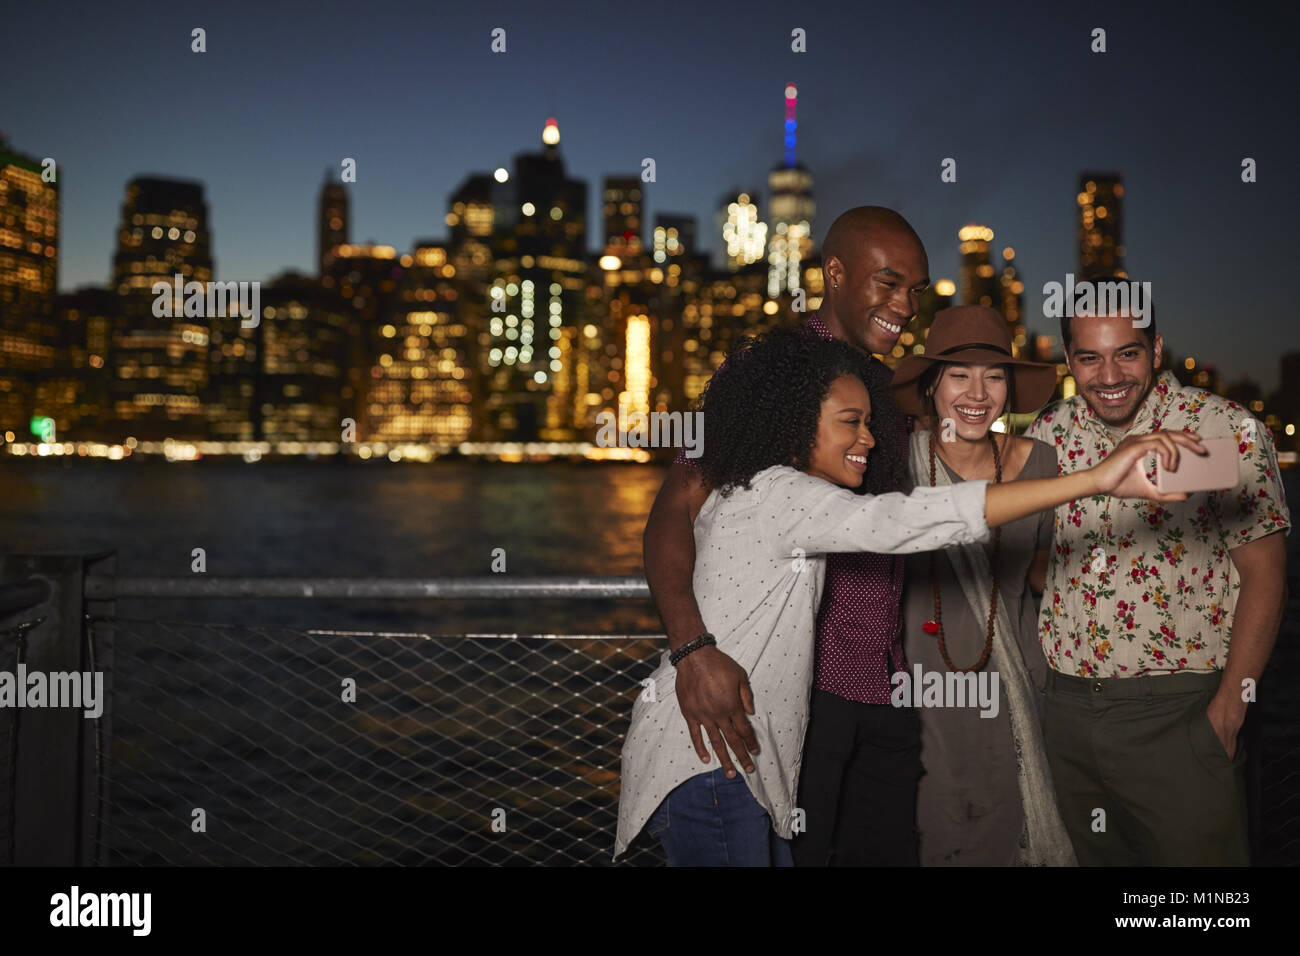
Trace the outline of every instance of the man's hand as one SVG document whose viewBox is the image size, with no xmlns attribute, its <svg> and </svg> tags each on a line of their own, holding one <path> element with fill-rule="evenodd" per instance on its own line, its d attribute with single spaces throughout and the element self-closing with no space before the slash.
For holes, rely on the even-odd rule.
<svg viewBox="0 0 1300 956">
<path fill-rule="evenodd" d="M 644 539 L 646 578 L 669 639 L 669 648 L 677 648 L 706 629 L 693 592 L 694 545 L 693 524 L 710 491 L 694 468 L 675 462 L 666 476 L 647 521 Z M 745 713 L 754 714 L 753 698 L 746 672 L 728 655 L 709 645 L 687 655 L 676 667 L 675 694 L 697 753 L 704 764 L 711 759 L 703 738 L 706 734 L 729 778 L 737 774 L 727 748 L 731 748 L 747 773 L 755 770 L 749 753 L 759 753 L 758 743 Z"/>
<path fill-rule="evenodd" d="M 746 715 L 755 713 L 752 694 L 745 670 L 733 659 L 713 646 L 707 646 L 686 656 L 677 666 L 675 692 L 679 707 L 688 727 L 692 742 L 702 762 L 707 764 L 710 758 L 701 733 L 701 725 L 728 778 L 735 777 L 736 771 L 728 752 L 728 745 L 747 773 L 754 773 L 754 766 L 750 755 L 759 753 L 758 742 Z"/>
<path fill-rule="evenodd" d="M 1235 758 L 1236 754 L 1238 733 L 1244 721 L 1246 705 L 1230 694 L 1226 697 L 1221 693 L 1216 693 L 1207 708 L 1206 713 L 1229 758 Z"/>
</svg>

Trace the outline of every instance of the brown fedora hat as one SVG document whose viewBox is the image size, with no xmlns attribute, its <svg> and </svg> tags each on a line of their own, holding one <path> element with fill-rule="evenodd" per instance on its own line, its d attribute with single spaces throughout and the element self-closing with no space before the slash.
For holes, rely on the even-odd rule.
<svg viewBox="0 0 1300 956">
<path fill-rule="evenodd" d="M 1037 411 L 1051 398 L 1056 385 L 1056 369 L 1054 364 L 1033 362 L 1013 357 L 1011 337 L 1005 319 L 991 307 L 964 305 L 945 309 L 936 313 L 922 354 L 909 354 L 900 361 L 891 383 L 891 392 L 898 407 L 908 414 L 921 417 L 927 414 L 917 388 L 918 378 L 935 362 L 955 364 L 999 364 L 1009 366 L 1014 382 L 1015 404 L 1011 411 L 1021 414 Z"/>
</svg>

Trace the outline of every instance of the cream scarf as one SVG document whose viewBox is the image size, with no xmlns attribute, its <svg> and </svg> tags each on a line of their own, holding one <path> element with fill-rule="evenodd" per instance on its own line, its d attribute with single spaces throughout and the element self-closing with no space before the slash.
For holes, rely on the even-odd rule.
<svg viewBox="0 0 1300 956">
<path fill-rule="evenodd" d="M 1000 668 L 1000 682 L 1005 691 L 1017 764 L 1018 783 L 1025 818 L 1016 865 L 1039 866 L 1077 866 L 1075 855 L 1057 807 L 1039 719 L 1037 695 L 1009 620 L 1004 602 L 998 602 L 992 652 Z M 993 571 L 983 544 L 973 543 L 943 549 L 977 621 L 988 621 Z M 929 431 L 923 431 L 910 435 L 910 466 L 917 486 L 929 485 Z M 935 478 L 936 486 L 952 484 L 946 470 L 937 461 Z"/>
</svg>

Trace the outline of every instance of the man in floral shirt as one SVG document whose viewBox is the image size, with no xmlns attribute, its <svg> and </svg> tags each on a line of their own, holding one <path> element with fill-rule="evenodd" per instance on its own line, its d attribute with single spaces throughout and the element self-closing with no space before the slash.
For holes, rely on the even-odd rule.
<svg viewBox="0 0 1300 956">
<path fill-rule="evenodd" d="M 1027 434 L 1055 446 L 1061 474 L 1093 466 L 1130 433 L 1186 429 L 1206 438 L 1234 436 L 1240 453 L 1239 484 L 1233 490 L 1190 494 L 1185 501 L 1170 503 L 1096 496 L 1057 508 L 1052 556 L 1040 616 L 1041 645 L 1050 665 L 1043 726 L 1059 805 L 1081 865 L 1248 865 L 1243 754 L 1236 738 L 1275 641 L 1286 599 L 1284 534 L 1291 528 L 1273 443 L 1267 428 L 1240 406 L 1201 389 L 1182 387 L 1170 372 L 1157 374 L 1163 343 L 1150 312 L 1140 322 L 1121 311 L 1061 319 L 1068 365 L 1079 394 L 1045 408 Z"/>
</svg>

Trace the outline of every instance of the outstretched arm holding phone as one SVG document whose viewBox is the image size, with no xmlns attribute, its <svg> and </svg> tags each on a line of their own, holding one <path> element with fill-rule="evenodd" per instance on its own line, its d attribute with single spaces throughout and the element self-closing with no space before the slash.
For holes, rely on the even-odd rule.
<svg viewBox="0 0 1300 956">
<path fill-rule="evenodd" d="M 675 649 L 707 630 L 699 611 L 692 585 L 695 555 L 692 524 L 709 491 L 695 470 L 678 463 L 672 466 L 651 509 L 643 540 L 647 581 L 666 629 L 670 648 Z M 1205 450 L 1193 432 L 1162 432 L 1127 437 L 1100 466 L 1061 477 L 1020 481 L 1012 485 L 989 485 L 986 496 L 984 517 L 991 528 L 1073 499 L 1102 493 L 1123 497 L 1143 497 L 1159 501 L 1184 501 L 1184 493 L 1161 494 L 1145 476 L 1143 461 L 1154 452 L 1168 469 L 1177 469 L 1180 447 Z M 708 739 L 729 777 L 735 770 L 728 747 L 748 774 L 753 772 L 752 754 L 758 753 L 758 743 L 746 715 L 755 713 L 747 674 L 733 659 L 715 647 L 706 647 L 685 657 L 678 668 L 676 697 L 701 762 L 709 763 Z"/>
</svg>

